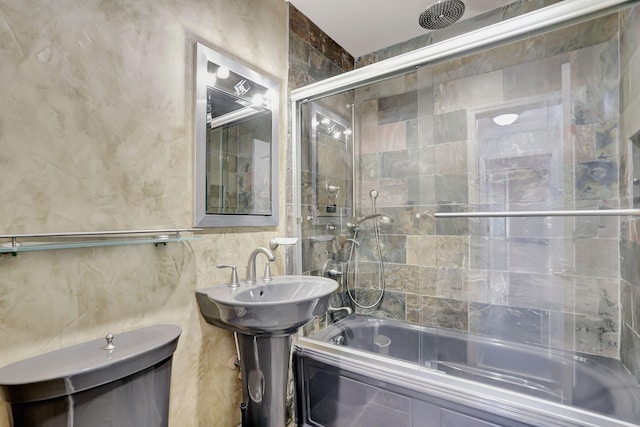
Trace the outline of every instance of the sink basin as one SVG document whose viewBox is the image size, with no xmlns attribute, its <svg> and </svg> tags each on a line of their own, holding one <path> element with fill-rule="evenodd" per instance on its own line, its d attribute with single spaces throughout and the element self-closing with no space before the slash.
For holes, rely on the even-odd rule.
<svg viewBox="0 0 640 427">
<path fill-rule="evenodd" d="M 202 314 L 209 323 L 242 333 L 253 335 L 285 335 L 293 333 L 300 327 L 327 310 L 329 297 L 338 287 L 338 283 L 332 279 L 310 276 L 278 276 L 270 282 L 253 285 L 242 283 L 239 287 L 233 288 L 226 285 L 220 285 L 195 291 Z"/>
</svg>

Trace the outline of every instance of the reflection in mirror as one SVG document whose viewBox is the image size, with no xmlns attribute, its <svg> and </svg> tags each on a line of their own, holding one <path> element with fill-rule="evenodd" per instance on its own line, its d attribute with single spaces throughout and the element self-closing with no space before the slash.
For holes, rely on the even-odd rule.
<svg viewBox="0 0 640 427">
<path fill-rule="evenodd" d="M 201 227 L 256 226 L 271 226 L 278 224 L 278 162 L 279 84 L 239 63 L 217 52 L 198 43 L 196 47 L 197 60 L 196 69 L 196 134 L 195 225 Z"/>
<path fill-rule="evenodd" d="M 306 200 L 310 203 L 311 214 L 314 218 L 342 216 L 347 217 L 351 216 L 352 196 L 352 153 L 351 102 L 347 102 L 341 97 L 334 100 L 329 99 L 326 106 L 323 102 L 305 103 L 302 109 L 303 120 L 307 117 L 310 125 L 308 138 L 302 140 L 303 166 L 309 181 L 309 193 Z"/>
</svg>

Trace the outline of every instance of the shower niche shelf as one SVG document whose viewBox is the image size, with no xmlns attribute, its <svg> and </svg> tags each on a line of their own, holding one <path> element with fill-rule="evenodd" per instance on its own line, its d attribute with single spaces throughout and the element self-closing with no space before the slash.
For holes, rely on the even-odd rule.
<svg viewBox="0 0 640 427">
<path fill-rule="evenodd" d="M 144 244 L 155 244 L 156 246 L 201 239 L 203 237 L 193 235 L 194 232 L 200 231 L 200 229 L 160 229 L 156 230 L 133 230 L 86 232 L 51 233 L 33 234 L 12 234 L 0 235 L 0 255 L 5 254 L 16 255 L 21 252 L 49 250 L 116 246 Z"/>
</svg>

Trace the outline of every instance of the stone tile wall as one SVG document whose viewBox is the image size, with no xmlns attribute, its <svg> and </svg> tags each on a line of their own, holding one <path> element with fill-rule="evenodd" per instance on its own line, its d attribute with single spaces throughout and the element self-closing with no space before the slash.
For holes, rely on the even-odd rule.
<svg viewBox="0 0 640 427">
<path fill-rule="evenodd" d="M 640 75 L 640 49 L 637 42 L 640 38 L 640 6 L 621 13 L 621 78 L 620 99 L 621 119 L 620 142 L 627 148 L 621 154 L 621 163 L 622 167 L 620 187 L 628 207 L 639 208 L 640 187 L 636 184 L 640 174 L 640 125 L 637 119 L 640 115 L 640 82 L 634 80 Z M 622 224 L 620 246 L 622 287 L 621 292 L 622 325 L 621 330 L 621 358 L 627 368 L 640 380 L 640 269 L 638 261 L 640 257 L 640 240 L 638 232 L 640 228 L 640 219 L 627 219 Z"/>
<path fill-rule="evenodd" d="M 617 218 L 434 219 L 433 212 L 469 210 L 508 210 L 589 209 L 620 206 L 618 134 L 618 14 L 443 63 L 356 90 L 356 214 L 370 214 L 369 189 L 379 190 L 378 208 L 396 219 L 392 225 L 382 227 L 381 240 L 387 290 L 377 311 L 360 311 L 419 323 L 483 333 L 502 338 L 610 356 L 619 356 L 619 224 Z M 373 303 L 379 296 L 375 240 L 371 229 L 363 228 L 358 237 L 360 266 L 359 285 L 359 302 Z M 522 116 L 513 128 L 499 128 L 489 122 L 494 111 L 518 107 Z"/>
<path fill-rule="evenodd" d="M 302 194 L 303 214 L 303 263 L 302 270 L 307 274 L 318 274 L 326 259 L 326 253 L 329 249 L 326 242 L 316 242 L 311 236 L 326 235 L 325 222 L 319 226 L 313 219 L 317 217 L 320 210 L 326 211 L 326 206 L 333 205 L 345 206 L 349 198 L 346 189 L 351 187 L 350 159 L 343 154 L 346 150 L 326 135 L 312 141 L 309 134 L 310 112 L 306 111 L 302 121 L 304 127 L 302 146 Z M 354 66 L 354 58 L 290 3 L 288 3 L 289 25 L 289 69 L 288 86 L 290 90 L 352 70 Z M 292 180 L 291 129 L 289 129 L 286 184 L 287 192 L 287 215 L 288 235 L 295 235 Z M 348 95 L 335 97 L 324 104 L 324 108 L 346 114 L 345 105 L 353 102 Z M 324 189 L 329 180 L 332 185 L 340 186 L 341 190 L 336 199 L 331 196 Z M 292 275 L 294 266 L 292 249 L 287 249 L 287 272 Z M 312 156 L 324 158 L 322 162 L 313 161 Z M 335 104 L 339 102 L 340 108 Z"/>
<path fill-rule="evenodd" d="M 469 19 L 461 21 L 449 27 L 436 31 L 425 31 L 425 34 L 410 40 L 356 58 L 355 67 L 358 68 L 414 50 L 452 37 L 497 23 L 558 2 L 563 0 L 518 0 L 508 5 Z"/>
</svg>

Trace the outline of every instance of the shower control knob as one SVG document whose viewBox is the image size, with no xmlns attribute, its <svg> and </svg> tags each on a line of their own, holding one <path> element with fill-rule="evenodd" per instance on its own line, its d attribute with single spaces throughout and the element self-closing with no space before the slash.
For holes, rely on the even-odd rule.
<svg viewBox="0 0 640 427">
<path fill-rule="evenodd" d="M 327 273 L 330 278 L 335 278 L 341 276 L 342 276 L 343 273 L 339 270 L 336 268 L 332 268 L 328 270 Z"/>
<path fill-rule="evenodd" d="M 105 338 L 107 345 L 102 349 L 111 351 L 114 350 L 116 348 L 114 344 L 113 343 L 114 335 L 110 333 L 105 336 Z"/>
</svg>

